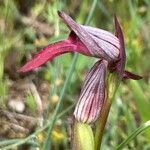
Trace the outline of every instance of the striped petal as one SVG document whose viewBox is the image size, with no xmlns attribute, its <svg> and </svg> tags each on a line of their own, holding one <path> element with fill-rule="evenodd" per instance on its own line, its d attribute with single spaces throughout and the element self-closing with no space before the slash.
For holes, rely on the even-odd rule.
<svg viewBox="0 0 150 150">
<path fill-rule="evenodd" d="M 75 118 L 79 121 L 86 123 L 91 123 L 95 121 L 98 118 L 104 102 L 105 96 L 105 78 L 107 66 L 107 62 L 103 60 L 99 61 L 92 67 L 85 80 L 81 93 L 80 97 L 75 109 L 74 114 Z"/>
<path fill-rule="evenodd" d="M 117 58 L 118 60 L 120 45 L 119 41 L 117 37 L 111 33 L 107 31 L 100 29 L 88 26 L 85 26 L 81 25 L 90 35 L 95 41 L 99 47 L 100 48 L 108 54 L 111 58 L 116 60 Z"/>
<path fill-rule="evenodd" d="M 86 47 L 87 47 L 91 54 L 91 56 L 96 57 L 103 59 L 104 59 L 110 62 L 110 61 L 114 61 L 118 59 L 119 51 L 115 47 L 109 49 L 110 44 L 112 46 L 110 47 L 114 47 L 113 46 L 110 41 L 115 39 L 117 42 L 115 43 L 113 43 L 117 45 L 118 48 L 118 43 L 117 38 L 114 38 L 111 33 L 109 34 L 103 30 L 103 32 L 100 31 L 96 34 L 101 34 L 101 35 L 96 36 L 99 38 L 100 37 L 102 37 L 101 40 L 97 40 L 97 38 L 96 37 L 95 39 L 95 34 L 93 34 L 95 32 L 92 28 L 86 27 L 79 25 L 69 16 L 63 12 L 58 12 L 59 15 L 63 20 L 69 27 L 79 38 Z M 104 46 L 104 43 L 107 43 L 107 46 Z M 114 53 L 117 55 L 112 55 L 112 53 Z M 108 39 L 108 37 L 110 34 L 111 36 Z M 115 52 L 112 51 L 116 50 L 115 51 Z M 111 51 L 113 52 L 108 52 Z M 102 34 L 100 33 L 104 33 Z M 90 35 L 94 35 L 92 36 Z M 92 37 L 94 36 L 94 38 Z M 109 46 L 108 45 L 109 43 Z"/>
<path fill-rule="evenodd" d="M 120 46 L 118 38 L 113 34 L 107 31 L 102 29 L 89 26 L 80 25 L 87 31 L 89 31 L 87 32 L 95 36 L 96 36 L 101 39 L 110 43 L 113 45 L 114 45 L 119 48 Z"/>
</svg>

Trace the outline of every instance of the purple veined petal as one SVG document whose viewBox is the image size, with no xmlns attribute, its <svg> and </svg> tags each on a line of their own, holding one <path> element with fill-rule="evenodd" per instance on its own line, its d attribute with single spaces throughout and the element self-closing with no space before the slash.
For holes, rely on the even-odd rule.
<svg viewBox="0 0 150 150">
<path fill-rule="evenodd" d="M 119 49 L 112 44 L 97 37 L 92 34 L 90 34 L 93 39 L 94 39 L 97 44 L 101 49 L 105 50 L 106 53 L 110 56 L 111 56 L 112 60 L 113 59 L 115 58 L 117 61 L 119 54 Z"/>
<path fill-rule="evenodd" d="M 113 45 L 119 49 L 120 48 L 120 44 L 118 38 L 116 36 L 109 32 L 105 30 L 93 27 L 81 25 L 87 32 L 101 39 L 102 40 L 106 41 Z M 119 56 L 119 51 L 118 54 Z"/>
<path fill-rule="evenodd" d="M 87 76 L 84 83 L 79 100 L 77 103 L 74 113 L 75 118 L 79 121 L 83 122 L 84 123 L 90 123 L 94 122 L 98 118 L 104 102 L 105 96 L 105 78 L 107 66 L 107 62 L 104 60 L 100 60 L 102 61 L 98 61 L 91 69 L 87 75 Z"/>
<path fill-rule="evenodd" d="M 110 62 L 113 61 L 114 61 L 115 57 L 113 60 L 102 48 L 101 49 L 90 35 L 83 27 L 79 25 L 69 16 L 63 12 L 58 11 L 60 12 L 58 12 L 59 15 L 68 26 L 79 38 L 82 42 L 88 49 L 93 57 L 96 57 L 104 59 Z"/>
<path fill-rule="evenodd" d="M 124 81 L 126 79 L 128 79 L 139 80 L 143 78 L 143 77 L 140 76 L 132 73 L 128 71 L 124 71 L 123 76 Z"/>
<path fill-rule="evenodd" d="M 39 52 L 30 60 L 22 67 L 17 71 L 20 72 L 27 72 L 32 70 L 44 64 L 48 61 L 51 60 L 57 56 L 65 53 L 72 52 L 78 52 L 85 55 L 90 55 L 88 50 L 80 40 L 72 40 L 75 38 L 73 34 L 70 34 L 69 38 L 66 40 L 57 42 L 49 45 L 44 48 Z"/>
<path fill-rule="evenodd" d="M 121 79 L 123 78 L 123 74 L 125 66 L 126 58 L 125 48 L 124 41 L 123 33 L 120 25 L 116 16 L 115 15 L 114 22 L 115 20 L 115 25 L 116 33 L 115 33 L 119 40 L 120 44 L 120 52 L 119 59 L 120 59 L 118 63 L 117 64 L 117 68 L 116 68 L 119 75 Z"/>
<path fill-rule="evenodd" d="M 118 59 L 119 53 L 120 45 L 119 41 L 117 37 L 111 33 L 107 31 L 100 29 L 88 26 L 85 26 L 81 25 L 92 37 L 101 49 L 102 48 L 112 59 L 116 58 L 114 59 Z"/>
</svg>

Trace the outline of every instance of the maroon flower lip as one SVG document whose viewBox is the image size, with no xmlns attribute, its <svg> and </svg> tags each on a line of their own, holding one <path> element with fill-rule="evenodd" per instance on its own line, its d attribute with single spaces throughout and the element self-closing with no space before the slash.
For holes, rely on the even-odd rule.
<svg viewBox="0 0 150 150">
<path fill-rule="evenodd" d="M 27 72 L 32 70 L 42 65 L 56 57 L 62 54 L 72 52 L 77 52 L 84 55 L 91 57 L 95 57 L 100 59 L 92 68 L 87 75 L 81 93 L 80 97 L 75 109 L 74 114 L 75 118 L 79 121 L 90 123 L 95 121 L 98 117 L 102 108 L 103 104 L 105 100 L 105 79 L 107 70 L 111 73 L 115 72 L 118 76 L 119 81 L 126 79 L 131 79 L 138 80 L 143 78 L 128 71 L 125 71 L 125 66 L 126 58 L 124 40 L 123 33 L 120 25 L 116 16 L 114 20 L 115 22 L 115 28 L 116 32 L 115 35 L 107 31 L 100 29 L 92 27 L 77 24 L 72 18 L 63 12 L 58 11 L 58 14 L 69 28 L 71 31 L 67 39 L 51 44 L 45 47 L 39 52 L 30 60 L 22 67 L 17 72 Z"/>
</svg>

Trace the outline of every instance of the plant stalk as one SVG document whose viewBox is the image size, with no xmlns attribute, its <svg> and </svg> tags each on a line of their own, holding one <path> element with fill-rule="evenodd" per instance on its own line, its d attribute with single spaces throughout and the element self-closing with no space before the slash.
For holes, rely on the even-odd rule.
<svg viewBox="0 0 150 150">
<path fill-rule="evenodd" d="M 101 145 L 104 131 L 108 116 L 111 105 L 111 103 L 108 99 L 105 103 L 104 109 L 102 109 L 101 115 L 98 119 L 96 123 L 96 127 L 95 140 L 95 150 L 100 150 Z"/>
<path fill-rule="evenodd" d="M 96 126 L 95 139 L 95 150 L 100 150 L 101 145 L 104 131 L 107 120 L 111 105 L 114 99 L 115 95 L 116 92 L 119 86 L 120 82 L 120 80 L 118 80 L 118 76 L 114 73 L 115 74 L 108 74 L 107 82 L 106 87 L 106 95 L 104 105 L 102 108 L 102 110 L 98 119 L 96 122 Z"/>
</svg>

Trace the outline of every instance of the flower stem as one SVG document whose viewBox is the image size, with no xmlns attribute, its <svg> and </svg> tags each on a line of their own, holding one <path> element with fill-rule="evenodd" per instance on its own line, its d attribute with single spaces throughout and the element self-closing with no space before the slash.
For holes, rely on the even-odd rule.
<svg viewBox="0 0 150 150">
<path fill-rule="evenodd" d="M 104 109 L 103 108 L 101 115 L 104 117 L 99 117 L 99 118 L 96 123 L 96 127 L 95 142 L 95 150 L 100 150 L 102 139 L 104 130 L 107 120 L 111 104 L 109 101 L 106 101 Z"/>
<path fill-rule="evenodd" d="M 110 74 L 112 75 L 108 75 L 107 81 L 106 94 L 105 102 L 99 117 L 96 123 L 95 141 L 95 150 L 100 150 L 101 145 L 104 131 L 108 116 L 110 109 L 112 103 L 116 92 L 120 82 L 121 81 L 117 80 L 118 76 L 115 74 Z"/>
</svg>

